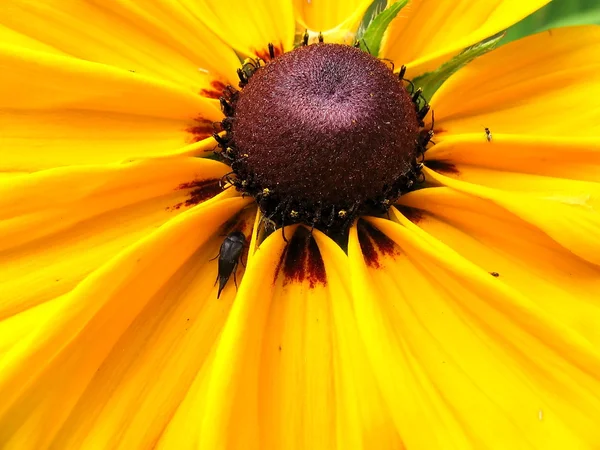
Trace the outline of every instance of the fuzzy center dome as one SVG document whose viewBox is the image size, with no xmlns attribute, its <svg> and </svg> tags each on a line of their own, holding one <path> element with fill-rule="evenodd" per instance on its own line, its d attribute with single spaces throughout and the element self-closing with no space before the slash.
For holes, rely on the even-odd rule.
<svg viewBox="0 0 600 450">
<path fill-rule="evenodd" d="M 236 107 L 232 136 L 239 153 L 244 156 L 244 173 L 262 188 L 267 188 L 281 199 L 308 207 L 320 206 L 349 207 L 385 197 L 397 181 L 409 172 L 416 153 L 416 140 L 419 128 L 414 104 L 400 81 L 384 63 L 356 48 L 335 44 L 317 44 L 302 47 L 278 57 L 256 72 L 241 92 Z"/>
</svg>

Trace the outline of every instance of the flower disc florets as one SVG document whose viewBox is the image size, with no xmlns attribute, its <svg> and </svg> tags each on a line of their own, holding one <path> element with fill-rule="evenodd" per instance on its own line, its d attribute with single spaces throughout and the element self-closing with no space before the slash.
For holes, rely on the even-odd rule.
<svg viewBox="0 0 600 450">
<path fill-rule="evenodd" d="M 224 112 L 228 116 L 222 124 L 227 134 L 219 139 L 224 157 L 231 164 L 235 177 L 234 184 L 240 189 L 256 197 L 263 213 L 278 225 L 302 222 L 324 228 L 345 225 L 357 215 L 387 209 L 393 200 L 410 188 L 417 174 L 416 159 L 418 150 L 419 120 L 413 101 L 401 81 L 387 65 L 357 48 L 334 44 L 316 44 L 299 48 L 274 59 L 263 66 L 251 63 L 242 72 L 241 92 L 229 91 L 222 101 Z"/>
</svg>

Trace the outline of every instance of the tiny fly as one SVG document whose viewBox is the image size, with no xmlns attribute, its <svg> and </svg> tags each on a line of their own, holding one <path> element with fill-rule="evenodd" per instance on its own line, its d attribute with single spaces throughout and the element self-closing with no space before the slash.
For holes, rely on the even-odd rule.
<svg viewBox="0 0 600 450">
<path fill-rule="evenodd" d="M 486 127 L 485 129 L 486 137 L 487 141 L 490 142 L 492 141 L 492 134 L 489 128 Z"/>
<path fill-rule="evenodd" d="M 217 300 L 219 298 L 221 293 L 233 272 L 235 286 L 237 289 L 236 270 L 245 245 L 246 239 L 245 235 L 240 231 L 236 231 L 228 235 L 227 235 L 222 244 L 218 256 L 218 274 L 215 283 L 219 282 L 219 287 L 217 296 Z"/>
</svg>

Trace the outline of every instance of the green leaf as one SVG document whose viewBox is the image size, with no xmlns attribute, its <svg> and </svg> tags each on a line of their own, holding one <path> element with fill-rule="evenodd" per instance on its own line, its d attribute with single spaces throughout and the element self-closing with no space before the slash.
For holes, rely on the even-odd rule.
<svg viewBox="0 0 600 450">
<path fill-rule="evenodd" d="M 446 80 L 453 74 L 461 68 L 476 58 L 490 51 L 495 48 L 504 35 L 504 33 L 500 33 L 463 50 L 461 53 L 442 65 L 434 71 L 426 73 L 412 80 L 415 86 L 423 89 L 423 96 L 429 101 L 433 95 L 442 84 Z"/>
<path fill-rule="evenodd" d="M 362 50 L 366 51 L 374 56 L 378 56 L 383 36 L 388 27 L 391 22 L 408 2 L 408 0 L 399 0 L 375 16 L 370 22 L 363 35 L 358 39 Z"/>
<path fill-rule="evenodd" d="M 600 24 L 600 1 L 596 0 L 553 0 L 552 2 L 507 30 L 506 36 L 501 43 L 504 44 L 526 36 L 547 30 L 553 28 L 578 25 L 591 24 Z"/>
<path fill-rule="evenodd" d="M 363 38 L 365 32 L 374 19 L 382 12 L 384 11 L 387 5 L 387 0 L 374 0 L 366 11 L 364 15 L 356 33 L 356 39 L 359 40 Z"/>
</svg>

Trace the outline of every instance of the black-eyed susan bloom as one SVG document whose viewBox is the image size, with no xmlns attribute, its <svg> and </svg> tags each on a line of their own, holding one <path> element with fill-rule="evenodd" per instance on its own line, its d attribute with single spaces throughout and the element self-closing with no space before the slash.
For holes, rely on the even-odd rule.
<svg viewBox="0 0 600 450">
<path fill-rule="evenodd" d="M 36 449 L 600 449 L 600 149 L 600 31 L 596 26 L 553 30 L 487 52 L 500 32 L 548 2 L 544 0 L 329 1 L 98 0 L 3 0 L 0 21 L 0 449 Z"/>
</svg>

